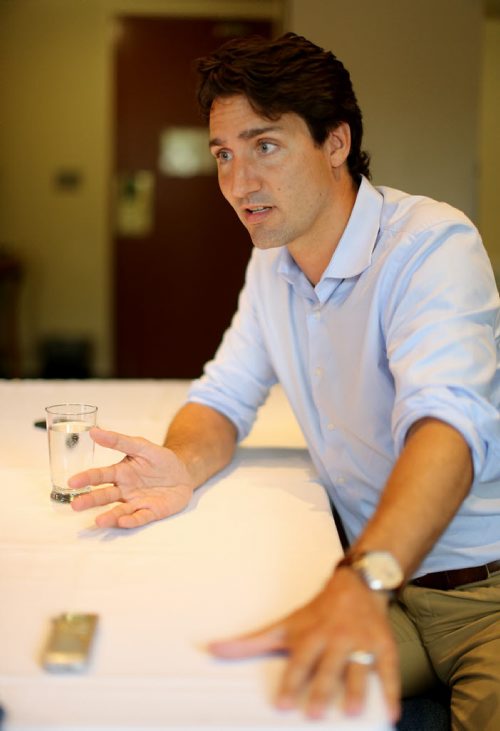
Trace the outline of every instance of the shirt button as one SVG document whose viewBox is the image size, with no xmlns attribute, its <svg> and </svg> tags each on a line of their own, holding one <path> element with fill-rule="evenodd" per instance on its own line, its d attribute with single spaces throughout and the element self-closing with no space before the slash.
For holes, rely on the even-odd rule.
<svg viewBox="0 0 500 731">
<path fill-rule="evenodd" d="M 320 309 L 317 309 L 313 310 L 313 315 L 316 320 L 319 320 L 321 317 L 321 313 Z"/>
<path fill-rule="evenodd" d="M 319 377 L 323 374 L 323 369 L 321 367 L 317 367 L 316 369 L 315 367 L 315 375 Z"/>
<path fill-rule="evenodd" d="M 335 428 L 334 424 L 331 421 L 327 426 L 328 431 L 333 431 Z"/>
<path fill-rule="evenodd" d="M 345 478 L 342 476 L 338 476 L 337 481 L 338 484 L 344 484 L 345 482 Z"/>
</svg>

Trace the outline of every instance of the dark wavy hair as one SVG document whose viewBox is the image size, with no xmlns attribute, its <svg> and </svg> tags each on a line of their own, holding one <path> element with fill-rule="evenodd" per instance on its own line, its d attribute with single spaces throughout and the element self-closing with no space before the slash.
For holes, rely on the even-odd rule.
<svg viewBox="0 0 500 731">
<path fill-rule="evenodd" d="M 301 116 L 307 124 L 314 142 L 319 146 L 324 143 L 330 131 L 343 122 L 349 125 L 351 133 L 351 148 L 347 161 L 349 171 L 354 180 L 358 181 L 361 173 L 370 179 L 369 154 L 361 149 L 363 130 L 362 115 L 353 90 L 349 74 L 341 62 L 330 52 L 322 49 L 306 39 L 293 33 L 288 33 L 272 41 L 257 36 L 228 41 L 212 54 L 197 60 L 196 65 L 199 76 L 197 96 L 202 117 L 208 121 L 212 104 L 216 98 L 243 94 L 257 113 L 272 120 L 290 111 Z"/>
</svg>

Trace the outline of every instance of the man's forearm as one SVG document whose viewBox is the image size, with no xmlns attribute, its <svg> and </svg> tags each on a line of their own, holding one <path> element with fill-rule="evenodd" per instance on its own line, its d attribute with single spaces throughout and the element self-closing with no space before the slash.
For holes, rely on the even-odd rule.
<svg viewBox="0 0 500 731">
<path fill-rule="evenodd" d="M 398 559 L 408 580 L 456 513 L 469 491 L 473 478 L 473 466 L 469 447 L 461 435 L 452 427 L 441 421 L 429 418 L 418 421 L 410 431 L 404 448 L 391 474 L 376 511 L 353 548 L 357 551 L 374 550 L 388 550 Z"/>
<path fill-rule="evenodd" d="M 230 463 L 235 450 L 237 433 L 234 424 L 226 417 L 212 408 L 196 403 L 187 403 L 177 414 L 171 423 L 167 433 L 164 445 L 173 451 L 186 465 L 197 488 L 212 476 Z"/>
</svg>

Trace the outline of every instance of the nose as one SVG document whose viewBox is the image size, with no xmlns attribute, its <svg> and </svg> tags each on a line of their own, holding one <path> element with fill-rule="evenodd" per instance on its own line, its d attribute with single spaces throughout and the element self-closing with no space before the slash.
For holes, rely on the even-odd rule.
<svg viewBox="0 0 500 731">
<path fill-rule="evenodd" d="M 223 186 L 228 195 L 233 199 L 244 199 L 251 194 L 257 192 L 261 188 L 260 180 L 252 164 L 245 160 L 239 160 L 233 159 L 226 179 Z"/>
</svg>

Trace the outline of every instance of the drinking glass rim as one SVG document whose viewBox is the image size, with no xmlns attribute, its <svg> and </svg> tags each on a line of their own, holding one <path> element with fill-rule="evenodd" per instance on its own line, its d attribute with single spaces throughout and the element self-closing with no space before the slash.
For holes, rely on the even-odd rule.
<svg viewBox="0 0 500 731">
<path fill-rule="evenodd" d="M 61 403 L 45 407 L 45 411 L 50 414 L 59 416 L 67 414 L 73 416 L 88 415 L 98 411 L 98 407 L 93 405 L 78 403 Z M 77 407 L 78 410 L 74 410 L 70 407 Z"/>
</svg>

